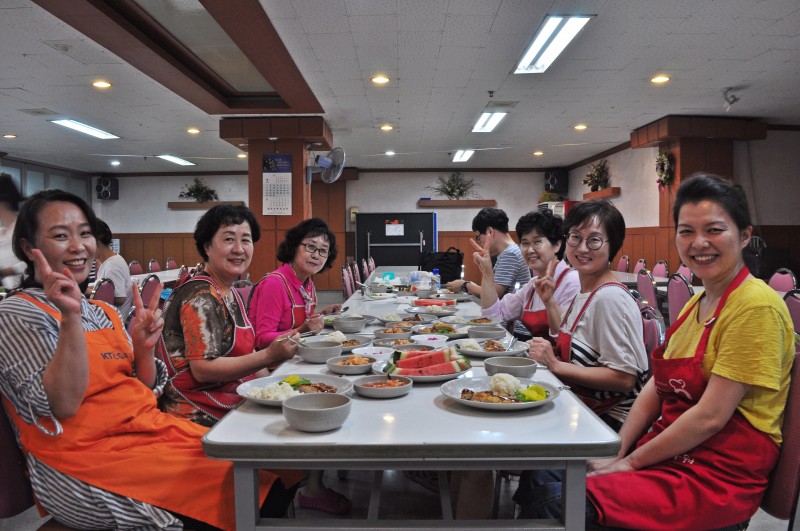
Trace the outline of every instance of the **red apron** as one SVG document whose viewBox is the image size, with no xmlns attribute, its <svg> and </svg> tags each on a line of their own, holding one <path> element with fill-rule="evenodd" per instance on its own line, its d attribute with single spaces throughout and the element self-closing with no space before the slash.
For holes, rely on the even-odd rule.
<svg viewBox="0 0 800 531">
<path fill-rule="evenodd" d="M 615 282 L 609 282 L 601 285 L 593 290 L 580 310 L 569 331 L 564 330 L 564 326 L 574 306 L 575 300 L 574 298 L 563 318 L 555 346 L 555 354 L 562 362 L 571 363 L 571 340 L 575 330 L 596 293 L 601 289 L 608 287 L 617 287 L 629 291 L 625 285 Z M 617 393 L 609 391 L 605 394 L 612 395 L 602 399 L 598 398 L 594 390 L 569 382 L 570 390 L 575 394 L 598 415 L 601 415 L 628 397 L 628 393 Z"/>
<path fill-rule="evenodd" d="M 599 512 L 599 522 L 604 525 L 646 530 L 668 529 L 695 530 L 715 529 L 736 524 L 750 518 L 757 510 L 768 482 L 768 476 L 777 461 L 779 447 L 768 435 L 756 429 L 737 411 L 722 430 L 688 452 L 642 470 L 587 478 L 587 494 Z M 662 405 L 662 416 L 638 442 L 637 447 L 657 436 L 699 401 L 705 390 L 707 383 L 702 371 L 702 363 L 712 328 L 729 296 L 750 274 L 745 266 L 728 287 L 711 318 L 706 323 L 694 357 L 670 359 L 663 358 L 668 340 L 692 312 L 697 301 L 668 330 L 665 343 L 652 352 L 653 377 Z"/>
<path fill-rule="evenodd" d="M 529 330 L 533 337 L 541 337 L 553 341 L 549 332 L 550 328 L 546 309 L 538 310 L 535 311 L 531 309 L 533 305 L 533 300 L 536 293 L 535 289 L 530 292 L 530 296 L 525 306 L 520 320 L 527 329 Z M 555 284 L 554 293 L 557 291 L 562 281 L 572 269 L 568 267 L 559 276 Z"/>
<path fill-rule="evenodd" d="M 276 276 L 281 280 L 285 288 L 287 297 L 291 304 L 291 323 L 290 328 L 295 329 L 299 327 L 304 323 L 308 316 L 314 313 L 317 301 L 316 291 L 313 282 L 308 282 L 311 288 L 310 301 L 304 301 L 299 305 L 295 300 L 294 295 L 286 277 L 280 272 L 276 270 L 263 277 Z"/>
<path fill-rule="evenodd" d="M 170 383 L 179 394 L 197 409 L 218 420 L 241 403 L 243 399 L 237 394 L 236 389 L 240 384 L 255 378 L 254 374 L 229 382 L 215 383 L 201 383 L 194 378 L 188 365 L 180 369 L 176 369 L 170 357 L 163 349 L 163 342 L 160 342 L 161 358 L 166 363 Z M 255 334 L 252 326 L 245 312 L 241 311 L 245 325 L 239 327 L 235 322 L 235 318 L 231 309 L 223 302 L 225 308 L 234 323 L 234 339 L 230 350 L 222 356 L 227 357 L 235 357 L 249 354 L 254 352 L 255 342 Z M 221 290 L 212 278 L 201 274 L 188 279 L 186 284 L 198 281 L 208 282 L 218 293 L 221 299 L 225 300 Z M 244 308 L 244 304 L 237 290 L 231 290 L 240 309 Z"/>
</svg>

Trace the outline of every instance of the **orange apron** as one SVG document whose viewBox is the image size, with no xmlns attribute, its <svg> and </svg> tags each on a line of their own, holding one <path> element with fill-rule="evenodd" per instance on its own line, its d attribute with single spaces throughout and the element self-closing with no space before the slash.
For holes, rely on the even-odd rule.
<svg viewBox="0 0 800 531">
<path fill-rule="evenodd" d="M 85 332 L 89 367 L 89 382 L 83 402 L 74 416 L 60 421 L 64 432 L 55 437 L 45 434 L 33 424 L 27 424 L 11 406 L 6 408 L 18 432 L 23 449 L 54 469 L 91 485 L 226 529 L 235 529 L 233 476 L 231 463 L 206 459 L 201 446 L 201 438 L 209 429 L 162 412 L 157 407 L 155 393 L 133 375 L 133 353 L 118 315 L 108 305 L 98 304 L 112 321 L 114 328 Z M 61 313 L 24 293 L 18 295 L 52 316 L 60 323 Z M 268 491 L 277 476 L 266 471 L 261 477 L 260 502 L 264 501 Z M 42 418 L 37 421 L 55 432 L 52 420 Z"/>
</svg>

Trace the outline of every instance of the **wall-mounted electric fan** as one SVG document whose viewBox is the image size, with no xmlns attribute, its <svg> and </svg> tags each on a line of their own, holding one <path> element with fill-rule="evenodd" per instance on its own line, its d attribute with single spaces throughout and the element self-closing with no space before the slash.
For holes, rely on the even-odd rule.
<svg viewBox="0 0 800 531">
<path fill-rule="evenodd" d="M 313 173 L 321 173 L 322 180 L 326 183 L 332 183 L 339 178 L 343 170 L 345 162 L 345 153 L 343 149 L 336 147 L 326 155 L 318 155 L 314 158 L 315 166 L 307 166 L 307 183 L 311 183 Z"/>
</svg>

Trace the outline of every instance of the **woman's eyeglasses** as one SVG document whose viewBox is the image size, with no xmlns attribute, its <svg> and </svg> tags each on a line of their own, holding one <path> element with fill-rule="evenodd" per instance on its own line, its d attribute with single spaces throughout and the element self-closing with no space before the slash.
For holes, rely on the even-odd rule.
<svg viewBox="0 0 800 531">
<path fill-rule="evenodd" d="M 330 250 L 326 249 L 320 248 L 310 243 L 302 243 L 299 245 L 302 245 L 308 253 L 313 255 L 314 253 L 318 253 L 320 257 L 324 258 L 328 256 Z"/>
<path fill-rule="evenodd" d="M 545 240 L 543 239 L 537 239 L 531 242 L 522 241 L 518 244 L 519 248 L 523 250 L 530 248 L 539 249 L 543 247 Z"/>
<path fill-rule="evenodd" d="M 585 239 L 586 243 L 587 248 L 591 250 L 598 250 L 609 240 L 605 240 L 598 236 L 590 236 Z M 571 232 L 567 234 L 566 241 L 569 246 L 574 247 L 578 247 L 584 240 L 584 238 L 579 234 L 575 232 Z"/>
</svg>

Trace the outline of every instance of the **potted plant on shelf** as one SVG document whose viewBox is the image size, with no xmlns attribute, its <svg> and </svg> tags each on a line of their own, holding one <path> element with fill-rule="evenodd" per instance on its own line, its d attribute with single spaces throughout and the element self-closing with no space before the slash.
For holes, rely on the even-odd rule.
<svg viewBox="0 0 800 531">
<path fill-rule="evenodd" d="M 590 186 L 591 191 L 593 192 L 607 188 L 610 184 L 610 174 L 606 158 L 602 159 L 590 165 L 590 168 L 582 182 L 586 185 Z"/>
<path fill-rule="evenodd" d="M 459 172 L 455 172 L 447 177 L 439 176 L 436 186 L 429 186 L 425 188 L 435 191 L 438 195 L 443 195 L 452 200 L 464 199 L 470 197 L 479 197 L 475 191 L 480 186 L 471 179 L 467 179 Z"/>
<path fill-rule="evenodd" d="M 205 184 L 198 178 L 194 178 L 193 183 L 189 185 L 183 185 L 179 194 L 179 198 L 185 199 L 190 198 L 198 202 L 204 202 L 215 201 L 219 199 L 217 192 Z"/>
<path fill-rule="evenodd" d="M 660 151 L 656 161 L 657 182 L 660 191 L 663 190 L 673 182 L 674 176 L 674 169 L 675 163 L 674 156 L 668 152 Z"/>
</svg>

